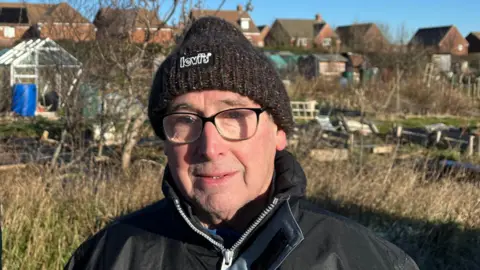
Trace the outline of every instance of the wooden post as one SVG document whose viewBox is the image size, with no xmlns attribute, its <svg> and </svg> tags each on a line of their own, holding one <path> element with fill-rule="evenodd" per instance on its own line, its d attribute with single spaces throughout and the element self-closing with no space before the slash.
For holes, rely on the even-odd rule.
<svg viewBox="0 0 480 270">
<path fill-rule="evenodd" d="M 468 96 L 471 97 L 472 97 L 471 88 L 471 76 L 469 76 L 468 79 Z"/>
<path fill-rule="evenodd" d="M 462 72 L 461 75 L 459 77 L 459 82 L 458 80 L 460 90 L 463 91 L 464 91 L 464 87 L 463 80 L 464 75 Z"/>
<path fill-rule="evenodd" d="M 471 135 L 469 138 L 469 140 L 467 148 L 467 156 L 472 156 L 473 154 L 475 140 L 475 136 Z"/>
<path fill-rule="evenodd" d="M 478 78 L 476 79 L 477 83 L 477 95 L 480 99 L 480 79 Z"/>
<path fill-rule="evenodd" d="M 376 125 L 371 121 L 367 121 L 367 124 L 372 132 L 375 134 L 379 134 L 379 131 Z"/>
<path fill-rule="evenodd" d="M 436 144 L 438 144 L 439 143 L 441 139 L 442 133 L 441 131 L 436 131 L 435 145 Z"/>
<path fill-rule="evenodd" d="M 399 138 L 402 136 L 402 126 L 397 126 L 396 129 L 396 137 Z"/>
<path fill-rule="evenodd" d="M 396 76 L 395 80 L 396 94 L 396 112 L 399 113 L 400 113 L 401 109 L 400 96 L 400 89 L 401 75 L 398 63 L 396 66 Z"/>
<path fill-rule="evenodd" d="M 477 151 L 476 155 L 480 157 L 480 135 L 475 136 L 477 137 Z"/>
<path fill-rule="evenodd" d="M 351 131 L 344 116 L 341 113 L 338 117 L 346 133 L 351 133 Z"/>
<path fill-rule="evenodd" d="M 352 152 L 353 152 L 354 148 L 354 135 L 352 132 L 350 135 L 349 133 L 348 145 L 349 151 Z"/>
<path fill-rule="evenodd" d="M 423 79 L 424 84 L 425 83 L 427 82 L 427 78 L 429 67 L 429 63 L 427 63 L 425 67 Z"/>
</svg>

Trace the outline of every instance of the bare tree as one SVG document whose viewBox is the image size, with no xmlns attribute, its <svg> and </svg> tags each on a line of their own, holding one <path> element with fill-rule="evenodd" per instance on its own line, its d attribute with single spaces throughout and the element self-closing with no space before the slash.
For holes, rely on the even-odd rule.
<svg viewBox="0 0 480 270">
<path fill-rule="evenodd" d="M 51 10 L 62 8 L 61 12 L 43 22 L 34 37 L 55 39 L 81 62 L 81 69 L 66 71 L 61 68 L 63 64 L 60 59 L 54 69 L 47 70 L 41 75 L 46 84 L 56 91 L 62 100 L 60 111 L 65 119 L 68 134 L 80 140 L 86 127 L 85 108 L 90 105 L 92 119 L 88 120 L 93 124 L 100 127 L 99 153 L 101 154 L 105 140 L 105 135 L 112 127 L 116 130 L 118 142 L 122 150 L 121 164 L 124 169 L 129 168 L 133 148 L 146 128 L 147 112 L 147 100 L 152 79 L 154 60 L 158 54 L 167 54 L 172 44 L 173 28 L 166 23 L 174 16 L 179 4 L 178 0 L 161 3 L 147 0 L 129 1 L 103 0 L 97 3 L 81 0 L 72 0 L 67 4 L 63 3 Z M 62 72 L 62 82 L 56 75 Z M 99 106 L 91 106 L 94 100 Z M 94 20 L 92 24 L 87 18 Z M 77 10 L 84 11 L 81 15 Z"/>
<path fill-rule="evenodd" d="M 58 19 L 43 23 L 43 30 L 48 29 L 48 35 L 57 37 L 62 44 L 82 63 L 81 71 L 71 72 L 68 79 L 71 83 L 68 87 L 62 86 L 60 92 L 63 102 L 62 110 L 67 121 L 68 134 L 80 134 L 87 123 L 84 112 L 86 107 L 91 106 L 92 100 L 97 100 L 99 110 L 94 109 L 93 117 L 89 121 L 99 130 L 98 155 L 102 155 L 108 131 L 115 130 L 116 140 L 121 149 L 121 163 L 124 170 L 130 166 L 133 150 L 139 139 L 150 128 L 147 124 L 147 102 L 153 77 L 158 66 L 158 60 L 166 56 L 176 41 L 180 41 L 182 34 L 189 26 L 191 19 L 189 15 L 191 9 L 202 9 L 205 1 L 195 0 L 178 0 L 160 1 L 140 0 L 136 1 L 124 0 L 101 0 L 95 3 L 85 0 L 71 0 L 67 3 L 74 9 L 81 11 L 83 16 L 94 23 L 79 25 L 81 18 L 74 12 L 66 11 L 61 14 L 64 25 L 59 26 Z M 247 11 L 252 11 L 251 1 L 247 1 Z M 218 10 L 222 7 L 225 1 L 221 1 Z M 68 27 L 68 34 L 64 33 Z"/>
</svg>

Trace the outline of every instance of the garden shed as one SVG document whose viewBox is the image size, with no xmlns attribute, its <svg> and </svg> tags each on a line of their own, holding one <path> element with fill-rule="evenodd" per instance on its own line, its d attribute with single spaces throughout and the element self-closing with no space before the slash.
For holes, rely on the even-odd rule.
<svg viewBox="0 0 480 270">
<path fill-rule="evenodd" d="M 345 72 L 348 59 L 343 56 L 339 54 L 312 54 L 302 57 L 298 60 L 298 64 L 299 72 L 303 75 L 308 79 L 315 78 L 321 76 L 341 76 Z"/>
<path fill-rule="evenodd" d="M 274 64 L 275 68 L 279 71 L 283 70 L 287 68 L 287 63 L 280 55 L 274 54 L 272 54 L 268 56 L 268 57 L 273 64 Z"/>
<path fill-rule="evenodd" d="M 48 93 L 50 97 L 52 92 L 61 97 L 63 93 L 69 94 L 77 80 L 77 78 L 81 71 L 82 64 L 72 55 L 52 40 L 48 38 L 46 39 L 36 39 L 26 40 L 21 42 L 12 48 L 3 50 L 0 54 L 0 65 L 1 75 L 4 85 L 2 85 L 3 91 L 0 91 L 0 99 L 4 100 L 9 98 L 7 95 L 15 86 L 25 84 L 34 85 L 36 99 L 42 98 Z"/>
</svg>

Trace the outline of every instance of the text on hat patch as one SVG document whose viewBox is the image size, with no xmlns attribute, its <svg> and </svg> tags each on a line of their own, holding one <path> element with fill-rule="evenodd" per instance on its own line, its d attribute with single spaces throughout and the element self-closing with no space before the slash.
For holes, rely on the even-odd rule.
<svg viewBox="0 0 480 270">
<path fill-rule="evenodd" d="M 197 55 L 193 56 L 182 56 L 180 59 L 180 68 L 185 68 L 193 66 L 203 65 L 207 65 L 214 64 L 211 62 L 213 62 L 211 58 L 213 53 L 209 52 L 207 53 L 198 53 Z"/>
</svg>

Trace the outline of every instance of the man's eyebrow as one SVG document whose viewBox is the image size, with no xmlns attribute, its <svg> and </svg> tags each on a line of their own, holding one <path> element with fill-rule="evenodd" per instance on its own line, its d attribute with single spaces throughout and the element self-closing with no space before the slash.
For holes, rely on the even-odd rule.
<svg viewBox="0 0 480 270">
<path fill-rule="evenodd" d="M 238 99 L 222 99 L 224 100 L 220 100 L 219 103 L 227 105 L 231 107 L 240 106 L 244 107 L 251 106 L 246 101 Z"/>
<path fill-rule="evenodd" d="M 168 108 L 168 112 L 175 112 L 181 110 L 193 112 L 197 113 L 201 112 L 191 104 L 189 103 L 183 102 L 181 103 L 173 104 Z M 217 104 L 226 105 L 230 107 L 251 107 L 251 104 L 250 104 L 246 101 L 238 99 L 223 99 L 216 102 Z"/>
<path fill-rule="evenodd" d="M 180 110 L 185 110 L 193 112 L 198 112 L 198 110 L 194 108 L 195 107 L 188 103 L 180 103 L 176 104 L 172 104 L 169 108 L 168 111 L 170 112 L 174 112 Z"/>
</svg>

